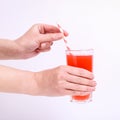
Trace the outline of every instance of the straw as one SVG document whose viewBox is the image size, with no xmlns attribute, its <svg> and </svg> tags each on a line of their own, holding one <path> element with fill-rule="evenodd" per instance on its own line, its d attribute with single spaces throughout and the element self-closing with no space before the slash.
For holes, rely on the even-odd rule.
<svg viewBox="0 0 120 120">
<path fill-rule="evenodd" d="M 70 46 L 69 48 L 68 43 L 66 39 L 65 40 L 65 36 L 64 35 L 63 37 L 63 38 L 65 45 L 68 51 L 69 49 L 70 51 Z M 63 33 L 63 36 L 64 34 L 64 31 L 61 26 L 57 23 L 57 25 L 61 33 Z"/>
</svg>

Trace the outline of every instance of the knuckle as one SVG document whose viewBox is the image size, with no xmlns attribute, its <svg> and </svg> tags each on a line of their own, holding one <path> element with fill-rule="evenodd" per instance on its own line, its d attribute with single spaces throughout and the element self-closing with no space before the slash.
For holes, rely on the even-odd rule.
<svg viewBox="0 0 120 120">
<path fill-rule="evenodd" d="M 92 87 L 95 86 L 95 82 L 93 81 L 89 81 L 89 85 Z"/>
<path fill-rule="evenodd" d="M 83 68 L 79 68 L 78 73 L 80 76 L 84 74 L 85 72 Z"/>
<path fill-rule="evenodd" d="M 57 77 L 59 79 L 64 79 L 66 75 L 64 71 L 64 67 L 63 66 L 59 66 L 58 68 L 58 72 Z"/>
<path fill-rule="evenodd" d="M 83 91 L 87 91 L 87 89 L 88 87 L 81 85 L 79 85 L 78 90 Z"/>
<path fill-rule="evenodd" d="M 86 87 L 86 91 L 92 91 L 92 88 L 90 87 Z"/>
<path fill-rule="evenodd" d="M 92 85 L 92 81 L 88 80 L 87 81 L 87 85 L 91 86 Z"/>
<path fill-rule="evenodd" d="M 64 65 L 60 65 L 59 67 L 58 65 L 58 69 L 63 70 L 64 70 L 65 66 Z"/>
<path fill-rule="evenodd" d="M 58 81 L 58 86 L 59 88 L 63 88 L 65 86 L 65 82 L 63 80 L 59 80 L 61 81 Z"/>
<path fill-rule="evenodd" d="M 35 28 L 41 25 L 37 23 L 35 24 L 34 25 L 33 23 L 32 28 Z"/>
<path fill-rule="evenodd" d="M 59 72 L 57 76 L 57 77 L 58 80 L 62 80 L 66 77 L 63 76 L 65 76 L 63 72 Z"/>
</svg>

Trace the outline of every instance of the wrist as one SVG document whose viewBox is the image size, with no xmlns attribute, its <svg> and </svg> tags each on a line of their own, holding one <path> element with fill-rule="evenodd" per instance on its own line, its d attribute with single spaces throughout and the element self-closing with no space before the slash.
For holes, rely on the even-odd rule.
<svg viewBox="0 0 120 120">
<path fill-rule="evenodd" d="M 27 75 L 25 80 L 23 81 L 22 88 L 24 89 L 21 89 L 21 93 L 30 95 L 34 96 L 38 96 L 39 95 L 40 96 L 44 94 L 42 93 L 43 91 L 42 76 L 40 73 L 41 72 L 30 72 L 30 71 L 27 73 L 24 74 Z"/>
<path fill-rule="evenodd" d="M 30 85 L 29 89 L 30 88 L 28 91 L 29 96 L 30 95 L 37 96 L 39 95 L 40 97 L 43 93 L 42 92 L 42 86 L 43 88 L 42 83 L 42 74 L 41 76 L 40 72 L 32 72 L 31 75 L 31 79 L 32 77 L 29 87 Z"/>
<path fill-rule="evenodd" d="M 31 71 L 25 73 L 26 75 L 26 79 L 23 80 L 21 87 L 22 89 L 21 88 L 21 93 L 31 95 L 36 95 L 36 91 L 37 85 L 35 79 L 35 72 L 29 72 Z"/>
<path fill-rule="evenodd" d="M 35 72 L 28 71 L 24 71 L 23 75 L 24 77 L 21 81 L 21 85 L 18 86 L 20 86 L 19 91 L 19 93 L 23 94 L 32 95 L 36 95 L 37 93 L 37 86 L 35 78 Z"/>
<path fill-rule="evenodd" d="M 13 44 L 14 44 L 13 55 L 14 58 L 12 59 L 21 59 L 21 52 L 22 54 L 21 48 L 19 44 L 17 44 L 17 43 L 14 39 Z"/>
<path fill-rule="evenodd" d="M 18 44 L 15 44 L 17 43 L 13 40 L 4 39 L 0 39 L 0 59 L 19 59 L 20 52 L 20 48 Z"/>
<path fill-rule="evenodd" d="M 14 42 L 14 44 L 16 52 L 15 53 L 16 59 L 23 59 L 25 57 L 23 55 L 24 51 L 23 46 L 22 48 L 21 43 L 20 45 L 18 41 L 17 43 L 17 40 L 12 41 Z"/>
</svg>

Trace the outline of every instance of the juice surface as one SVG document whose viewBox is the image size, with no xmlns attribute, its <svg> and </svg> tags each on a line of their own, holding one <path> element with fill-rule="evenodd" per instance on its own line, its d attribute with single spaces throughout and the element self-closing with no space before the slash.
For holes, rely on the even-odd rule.
<svg viewBox="0 0 120 120">
<path fill-rule="evenodd" d="M 67 64 L 73 66 L 86 69 L 92 72 L 92 55 L 85 55 L 79 56 L 75 55 L 77 56 L 73 55 L 67 55 Z"/>
<path fill-rule="evenodd" d="M 91 55 L 74 55 L 71 54 L 66 56 L 67 58 L 67 63 L 68 65 L 77 67 L 86 69 L 92 72 L 92 62 L 93 56 Z M 88 100 L 90 96 L 90 94 L 83 96 L 72 96 L 72 99 L 80 101 Z"/>
</svg>

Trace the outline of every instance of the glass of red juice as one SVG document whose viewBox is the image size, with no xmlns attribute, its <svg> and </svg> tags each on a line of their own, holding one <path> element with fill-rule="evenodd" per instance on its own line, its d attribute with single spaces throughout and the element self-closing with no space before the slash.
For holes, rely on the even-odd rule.
<svg viewBox="0 0 120 120">
<path fill-rule="evenodd" d="M 93 72 L 93 54 L 94 50 L 92 49 L 82 49 L 80 50 L 66 50 L 66 55 L 67 65 L 68 65 L 72 66 L 86 69 L 90 71 L 91 72 Z M 83 103 L 92 101 L 92 94 L 87 94 L 89 95 L 81 96 L 72 96 L 71 102 L 72 101 L 74 101 Z"/>
</svg>

